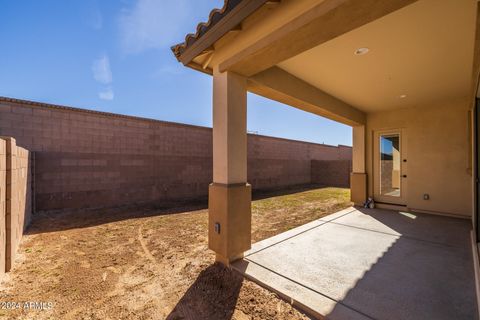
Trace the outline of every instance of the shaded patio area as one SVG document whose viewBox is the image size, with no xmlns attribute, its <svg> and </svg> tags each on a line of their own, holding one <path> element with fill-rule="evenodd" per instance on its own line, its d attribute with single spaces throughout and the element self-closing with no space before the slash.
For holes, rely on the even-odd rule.
<svg viewBox="0 0 480 320">
<path fill-rule="evenodd" d="M 325 316 L 329 319 L 477 319 L 474 278 L 470 233 L 472 224 L 468 220 L 432 215 L 375 209 L 349 208 L 257 243 L 245 254 L 245 258 L 233 264 L 234 268 L 249 278 L 277 293 L 298 307 L 317 317 Z"/>
</svg>

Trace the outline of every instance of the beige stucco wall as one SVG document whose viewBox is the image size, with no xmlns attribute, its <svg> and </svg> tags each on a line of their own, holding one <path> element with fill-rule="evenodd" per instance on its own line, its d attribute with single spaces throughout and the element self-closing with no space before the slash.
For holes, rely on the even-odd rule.
<svg viewBox="0 0 480 320">
<path fill-rule="evenodd" d="M 402 128 L 406 130 L 407 169 L 406 188 L 406 204 L 409 209 L 467 216 L 472 216 L 472 177 L 469 172 L 469 147 L 468 130 L 469 104 L 465 99 L 438 103 L 426 106 L 367 114 L 367 160 L 368 188 L 369 196 L 373 195 L 374 186 L 373 157 L 373 136 L 375 130 L 386 130 Z M 429 200 L 422 199 L 425 192 L 431 196 Z"/>
</svg>

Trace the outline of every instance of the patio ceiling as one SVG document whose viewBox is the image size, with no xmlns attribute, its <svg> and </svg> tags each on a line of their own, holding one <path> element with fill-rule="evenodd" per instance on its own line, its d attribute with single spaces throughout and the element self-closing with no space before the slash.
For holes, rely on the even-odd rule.
<svg viewBox="0 0 480 320">
<path fill-rule="evenodd" d="M 437 101 L 464 98 L 468 97 L 471 88 L 476 16 L 476 2 L 471 0 L 422 0 L 394 12 L 280 63 L 279 67 L 302 80 L 364 112 L 372 112 L 405 107 L 431 105 Z M 354 55 L 355 49 L 367 47 L 369 52 L 363 55 Z"/>
</svg>

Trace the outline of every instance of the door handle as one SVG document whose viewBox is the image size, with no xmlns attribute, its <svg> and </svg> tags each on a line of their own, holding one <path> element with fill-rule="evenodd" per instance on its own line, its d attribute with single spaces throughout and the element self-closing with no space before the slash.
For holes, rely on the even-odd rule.
<svg viewBox="0 0 480 320">
<path fill-rule="evenodd" d="M 407 175 L 402 175 L 403 178 L 407 178 Z"/>
</svg>

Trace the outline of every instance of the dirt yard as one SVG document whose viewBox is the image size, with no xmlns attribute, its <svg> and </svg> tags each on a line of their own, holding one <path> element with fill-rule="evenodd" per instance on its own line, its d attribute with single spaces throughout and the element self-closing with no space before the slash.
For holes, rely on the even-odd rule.
<svg viewBox="0 0 480 320">
<path fill-rule="evenodd" d="M 214 254 L 207 249 L 207 210 L 200 205 L 173 209 L 163 208 L 124 208 L 104 210 L 90 210 L 78 212 L 38 214 L 22 243 L 14 268 L 3 281 L 0 289 L 0 318 L 15 319 L 306 319 L 304 315 L 274 294 L 243 278 L 234 272 L 214 263 Z M 258 241 L 350 206 L 348 189 L 324 188 L 311 190 L 292 190 L 289 195 L 263 194 L 253 204 L 253 240 Z"/>
</svg>

